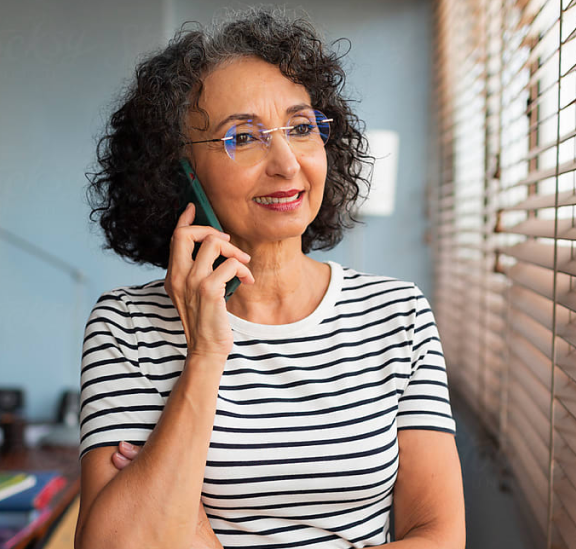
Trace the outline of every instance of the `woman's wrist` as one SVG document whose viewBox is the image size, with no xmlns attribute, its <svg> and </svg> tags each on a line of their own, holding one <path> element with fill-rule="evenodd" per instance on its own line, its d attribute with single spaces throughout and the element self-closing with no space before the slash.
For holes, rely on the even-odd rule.
<svg viewBox="0 0 576 549">
<path fill-rule="evenodd" d="M 222 355 L 214 354 L 198 354 L 189 352 L 186 358 L 184 366 L 179 382 L 185 395 L 196 405 L 200 403 L 215 403 L 221 378 L 225 365 L 227 357 Z"/>
<path fill-rule="evenodd" d="M 218 364 L 224 365 L 228 357 L 229 353 L 218 350 L 212 351 L 212 350 L 193 348 L 188 348 L 186 358 L 186 366 L 190 361 L 201 365 Z"/>
<path fill-rule="evenodd" d="M 195 373 L 212 377 L 218 377 L 218 380 L 223 373 L 228 355 L 218 352 L 202 352 L 195 350 L 188 350 L 184 365 L 183 375 L 186 373 L 188 377 L 194 377 Z"/>
</svg>

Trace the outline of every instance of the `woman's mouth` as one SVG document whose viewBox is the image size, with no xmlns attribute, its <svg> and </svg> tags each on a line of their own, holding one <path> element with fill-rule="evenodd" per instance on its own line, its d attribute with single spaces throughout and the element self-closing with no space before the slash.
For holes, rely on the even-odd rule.
<svg viewBox="0 0 576 549">
<path fill-rule="evenodd" d="M 266 196 L 256 197 L 252 200 L 259 205 L 267 208 L 268 209 L 279 211 L 290 211 L 297 208 L 301 204 L 304 191 L 289 191 L 287 192 L 279 192 Z"/>
</svg>

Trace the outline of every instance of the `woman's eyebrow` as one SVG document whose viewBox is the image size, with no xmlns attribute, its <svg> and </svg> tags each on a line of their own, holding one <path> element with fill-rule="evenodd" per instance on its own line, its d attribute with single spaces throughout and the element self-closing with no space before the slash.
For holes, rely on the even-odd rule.
<svg viewBox="0 0 576 549">
<path fill-rule="evenodd" d="M 220 122 L 215 128 L 214 132 L 216 133 L 227 123 L 233 120 L 245 121 L 249 120 L 258 119 L 258 115 L 254 113 L 236 113 L 230 115 Z M 286 109 L 286 115 L 294 114 L 302 110 L 309 109 L 313 109 L 310 105 L 303 103 L 301 104 L 294 105 Z"/>
<path fill-rule="evenodd" d="M 218 124 L 215 128 L 215 133 L 219 131 L 224 125 L 233 120 L 239 120 L 241 121 L 252 120 L 258 116 L 253 113 L 235 113 L 237 114 L 232 114 L 227 117 Z"/>
<path fill-rule="evenodd" d="M 300 111 L 308 109 L 308 110 L 312 110 L 312 108 L 310 105 L 303 103 L 295 105 L 294 105 L 288 108 L 286 111 L 287 114 L 294 114 Z"/>
</svg>

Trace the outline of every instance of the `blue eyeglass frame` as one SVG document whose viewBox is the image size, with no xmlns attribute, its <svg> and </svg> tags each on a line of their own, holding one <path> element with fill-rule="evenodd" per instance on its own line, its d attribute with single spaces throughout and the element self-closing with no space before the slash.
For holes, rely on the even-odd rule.
<svg viewBox="0 0 576 549">
<path fill-rule="evenodd" d="M 327 125 L 328 130 L 326 138 L 324 138 L 324 132 L 319 132 L 322 137 L 323 144 L 326 144 L 329 138 L 330 131 L 330 127 L 329 123 L 333 121 L 333 118 L 328 118 L 320 111 L 313 109 L 316 120 L 317 127 L 320 128 L 321 124 Z M 232 136 L 224 136 L 226 137 L 212 139 L 186 142 L 185 144 L 195 144 L 217 142 L 223 142 L 227 153 L 230 158 L 235 161 L 234 157 L 231 155 L 225 142 L 235 138 Z M 260 134 L 270 135 L 274 132 L 280 130 L 286 130 L 294 128 L 296 126 L 281 126 L 269 129 L 261 129 Z M 270 138 L 263 140 L 268 151 L 270 143 Z M 292 118 L 298 116 L 298 112 L 291 117 Z M 252 120 L 248 120 L 245 122 L 252 122 Z M 289 136 L 287 136 L 289 143 L 290 141 Z M 235 127 L 234 125 L 228 131 Z"/>
</svg>

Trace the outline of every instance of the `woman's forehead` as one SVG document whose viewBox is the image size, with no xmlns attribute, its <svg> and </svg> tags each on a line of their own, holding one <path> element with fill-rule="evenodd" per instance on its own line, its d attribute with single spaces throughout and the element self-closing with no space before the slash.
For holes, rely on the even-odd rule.
<svg viewBox="0 0 576 549">
<path fill-rule="evenodd" d="M 283 75 L 278 67 L 256 58 L 240 58 L 226 63 L 212 71 L 204 80 L 202 93 L 199 99 L 199 107 L 207 112 L 211 120 L 210 125 L 235 113 L 252 113 L 262 119 L 289 114 L 295 105 L 310 105 L 310 97 L 304 86 L 295 83 Z"/>
</svg>

